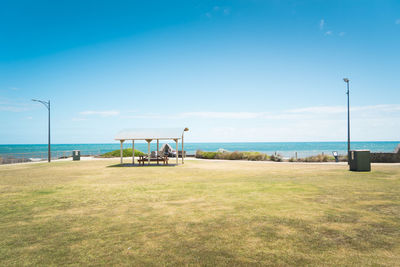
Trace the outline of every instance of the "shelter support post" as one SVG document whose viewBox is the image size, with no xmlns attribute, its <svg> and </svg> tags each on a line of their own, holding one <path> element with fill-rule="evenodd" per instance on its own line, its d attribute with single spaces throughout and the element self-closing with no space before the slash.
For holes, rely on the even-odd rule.
<svg viewBox="0 0 400 267">
<path fill-rule="evenodd" d="M 178 165 L 178 153 L 179 155 L 178 150 L 178 139 L 175 139 L 176 145 L 176 165 Z"/>
<path fill-rule="evenodd" d="M 153 140 L 151 139 L 146 139 L 146 140 L 148 143 L 148 165 L 150 165 L 150 158 L 151 154 L 150 147 L 150 142 Z"/>
<path fill-rule="evenodd" d="M 134 140 L 132 140 L 132 163 L 134 166 L 135 162 L 135 151 L 134 144 Z"/>
<path fill-rule="evenodd" d="M 156 154 L 157 158 L 157 165 L 159 165 L 159 139 L 157 139 L 157 150 Z"/>
<path fill-rule="evenodd" d="M 123 144 L 124 140 L 120 140 L 120 163 L 123 164 Z"/>
</svg>

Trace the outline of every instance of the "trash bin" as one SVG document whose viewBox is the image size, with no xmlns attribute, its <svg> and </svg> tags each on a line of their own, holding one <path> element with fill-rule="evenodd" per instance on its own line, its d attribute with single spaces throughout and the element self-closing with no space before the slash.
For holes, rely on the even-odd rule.
<svg viewBox="0 0 400 267">
<path fill-rule="evenodd" d="M 332 153 L 335 159 L 335 162 L 339 162 L 339 155 L 337 151 L 333 151 Z"/>
<path fill-rule="evenodd" d="M 80 150 L 74 150 L 72 154 L 73 160 L 74 161 L 78 161 L 80 160 L 80 156 L 81 156 Z"/>
<path fill-rule="evenodd" d="M 368 150 L 351 150 L 350 153 L 350 171 L 370 171 L 371 169 L 370 156 L 370 151 Z"/>
</svg>

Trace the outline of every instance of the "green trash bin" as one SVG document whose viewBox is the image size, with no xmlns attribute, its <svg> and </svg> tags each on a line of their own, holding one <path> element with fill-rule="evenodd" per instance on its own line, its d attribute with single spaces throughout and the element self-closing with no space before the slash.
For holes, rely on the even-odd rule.
<svg viewBox="0 0 400 267">
<path fill-rule="evenodd" d="M 370 152 L 369 150 L 351 150 L 350 153 L 350 171 L 371 171 L 371 167 Z"/>
<path fill-rule="evenodd" d="M 81 156 L 80 150 L 74 150 L 72 154 L 73 160 L 74 161 L 78 161 L 80 160 L 80 156 Z"/>
</svg>

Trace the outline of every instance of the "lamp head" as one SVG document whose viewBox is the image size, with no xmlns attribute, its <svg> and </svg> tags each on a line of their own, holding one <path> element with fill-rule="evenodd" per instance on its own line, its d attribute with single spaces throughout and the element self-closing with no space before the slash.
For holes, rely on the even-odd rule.
<svg viewBox="0 0 400 267">
<path fill-rule="evenodd" d="M 343 81 L 347 83 L 349 82 L 349 79 L 348 78 L 344 78 Z"/>
</svg>

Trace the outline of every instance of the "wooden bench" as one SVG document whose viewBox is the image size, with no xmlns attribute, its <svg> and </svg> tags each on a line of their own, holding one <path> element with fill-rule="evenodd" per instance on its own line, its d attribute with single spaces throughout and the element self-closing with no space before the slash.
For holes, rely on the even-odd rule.
<svg viewBox="0 0 400 267">
<path fill-rule="evenodd" d="M 156 157 L 152 157 L 151 156 L 150 161 L 157 161 L 157 163 L 158 165 L 160 161 L 163 162 L 164 165 L 168 165 L 168 157 L 166 156 L 158 156 Z M 144 165 L 144 163 L 149 161 L 149 160 L 148 156 L 139 156 L 138 163 L 139 161 L 139 165 Z"/>
</svg>

